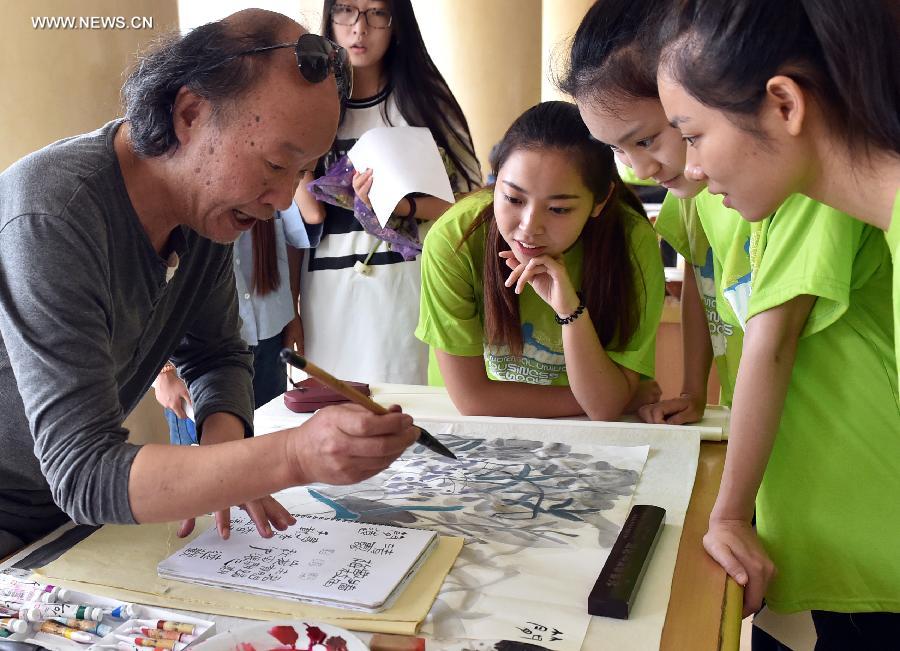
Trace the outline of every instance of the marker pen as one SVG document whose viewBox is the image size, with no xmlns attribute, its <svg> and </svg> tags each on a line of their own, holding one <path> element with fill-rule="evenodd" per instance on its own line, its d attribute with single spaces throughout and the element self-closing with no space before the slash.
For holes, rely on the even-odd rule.
<svg viewBox="0 0 900 651">
<path fill-rule="evenodd" d="M 94 634 L 103 637 L 112 632 L 114 627 L 91 620 L 80 620 L 72 618 L 53 617 L 52 620 L 68 627 Z"/>
<path fill-rule="evenodd" d="M 0 620 L 0 628 L 8 631 L 12 633 L 26 633 L 28 630 L 28 623 L 19 619 L 4 618 Z"/>
<path fill-rule="evenodd" d="M 90 644 L 93 640 L 92 636 L 85 632 L 69 628 L 54 621 L 44 621 L 40 628 L 40 632 L 61 636 L 80 643 Z"/>
</svg>

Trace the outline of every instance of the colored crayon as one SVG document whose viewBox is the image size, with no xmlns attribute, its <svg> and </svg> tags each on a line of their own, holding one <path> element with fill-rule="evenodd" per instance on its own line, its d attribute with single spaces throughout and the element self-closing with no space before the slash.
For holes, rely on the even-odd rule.
<svg viewBox="0 0 900 651">
<path fill-rule="evenodd" d="M 131 629 L 130 633 L 139 633 L 146 637 L 159 640 L 168 639 L 188 643 L 193 642 L 197 637 L 184 633 L 180 633 L 176 631 L 168 631 L 156 628 L 140 627 Z"/>
<path fill-rule="evenodd" d="M 117 641 L 116 648 L 120 651 L 168 651 L 170 650 L 159 647 L 150 647 L 138 646 L 130 642 L 123 640 Z"/>
<path fill-rule="evenodd" d="M 40 632 L 61 636 L 79 643 L 90 644 L 93 640 L 92 636 L 85 632 L 76 630 L 62 625 L 54 621 L 44 621 L 40 628 Z"/>
<path fill-rule="evenodd" d="M 167 631 L 176 631 L 181 633 L 185 633 L 194 636 L 196 627 L 194 624 L 184 623 L 168 620 L 138 620 L 134 623 L 141 626 L 146 626 L 161 629 Z"/>
</svg>

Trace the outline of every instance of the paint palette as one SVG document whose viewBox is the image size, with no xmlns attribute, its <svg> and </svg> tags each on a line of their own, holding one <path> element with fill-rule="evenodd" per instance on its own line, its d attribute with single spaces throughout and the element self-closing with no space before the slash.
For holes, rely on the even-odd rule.
<svg viewBox="0 0 900 651">
<path fill-rule="evenodd" d="M 232 631 L 221 633 L 190 647 L 194 651 L 370 651 L 368 647 L 352 633 L 342 628 L 324 623 L 299 620 L 292 621 L 280 621 L 260 622 Z"/>
<path fill-rule="evenodd" d="M 110 628 L 108 633 L 101 635 L 89 634 L 90 641 L 79 642 L 56 635 L 39 631 L 40 623 L 31 623 L 26 633 L 14 634 L 4 639 L 10 641 L 18 641 L 36 644 L 51 651 L 115 651 L 118 640 L 116 636 L 126 634 L 137 626 L 148 620 L 167 620 L 192 624 L 196 627 L 196 641 L 191 644 L 187 651 L 193 648 L 214 633 L 214 622 L 152 606 L 136 606 L 138 619 L 127 619 L 105 615 L 101 623 Z M 121 602 L 96 595 L 68 589 L 65 602 L 110 609 L 120 606 Z"/>
</svg>

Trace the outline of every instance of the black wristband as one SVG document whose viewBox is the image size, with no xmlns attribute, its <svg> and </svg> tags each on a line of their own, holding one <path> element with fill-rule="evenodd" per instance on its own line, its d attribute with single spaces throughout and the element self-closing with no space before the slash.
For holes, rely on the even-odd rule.
<svg viewBox="0 0 900 651">
<path fill-rule="evenodd" d="M 577 295 L 579 299 L 579 304 L 573 313 L 565 317 L 561 317 L 555 314 L 554 314 L 557 324 L 562 325 L 566 325 L 575 321 L 584 311 L 586 306 L 585 306 L 583 297 L 581 293 L 577 291 Z"/>
<path fill-rule="evenodd" d="M 417 209 L 416 203 L 414 198 L 410 195 L 405 197 L 409 203 L 410 207 L 410 211 L 406 218 L 415 218 L 415 216 Z"/>
</svg>

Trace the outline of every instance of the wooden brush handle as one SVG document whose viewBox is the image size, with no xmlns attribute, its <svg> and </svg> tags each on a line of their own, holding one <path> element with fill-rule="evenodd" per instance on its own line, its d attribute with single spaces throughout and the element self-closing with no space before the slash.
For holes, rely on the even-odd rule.
<svg viewBox="0 0 900 651">
<path fill-rule="evenodd" d="M 323 384 L 352 401 L 368 409 L 374 413 L 379 415 L 383 415 L 389 413 L 387 409 L 370 398 L 307 360 L 303 370 Z"/>
</svg>

